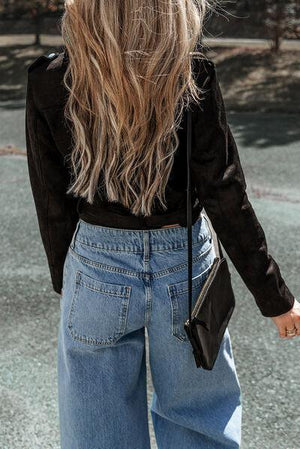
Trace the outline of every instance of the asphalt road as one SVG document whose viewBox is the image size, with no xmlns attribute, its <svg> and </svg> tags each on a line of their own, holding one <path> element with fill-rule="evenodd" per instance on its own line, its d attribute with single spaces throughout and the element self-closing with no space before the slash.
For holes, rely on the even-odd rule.
<svg viewBox="0 0 300 449">
<path fill-rule="evenodd" d="M 0 332 L 1 340 L 0 365 L 0 448 L 5 449 L 59 449 L 58 416 L 56 389 L 56 348 L 59 317 L 59 296 L 52 291 L 46 259 L 40 238 L 28 178 L 26 156 L 0 156 L 1 263 L 0 268 L 0 287 L 1 297 Z M 262 316 L 254 300 L 230 262 L 237 302 L 229 327 L 237 369 L 243 393 L 243 440 L 242 449 L 299 449 L 300 429 L 299 405 L 300 401 L 299 349 L 300 339 L 286 340 L 279 339 L 276 329 L 271 319 Z M 267 236 L 269 250 L 280 266 L 282 274 L 292 292 L 300 299 L 300 242 L 299 238 L 300 216 L 300 177 L 299 117 L 281 114 L 256 115 L 251 113 L 228 114 L 239 149 L 248 187 L 248 194 Z M 11 144 L 25 150 L 24 125 L 24 109 L 0 109 L 0 147 Z M 151 378 L 149 373 L 149 403 L 152 390 Z M 151 419 L 150 426 L 154 449 L 155 445 Z"/>
</svg>

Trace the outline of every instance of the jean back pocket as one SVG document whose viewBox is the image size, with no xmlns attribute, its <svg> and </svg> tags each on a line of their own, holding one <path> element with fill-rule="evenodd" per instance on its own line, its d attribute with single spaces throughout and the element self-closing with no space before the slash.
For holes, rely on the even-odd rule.
<svg viewBox="0 0 300 449">
<path fill-rule="evenodd" d="M 128 285 L 106 282 L 93 278 L 77 269 L 76 274 L 76 283 L 68 318 L 68 327 L 73 338 L 87 344 L 94 345 L 106 345 L 115 343 L 125 333 L 128 313 L 129 301 L 132 287 Z"/>
</svg>

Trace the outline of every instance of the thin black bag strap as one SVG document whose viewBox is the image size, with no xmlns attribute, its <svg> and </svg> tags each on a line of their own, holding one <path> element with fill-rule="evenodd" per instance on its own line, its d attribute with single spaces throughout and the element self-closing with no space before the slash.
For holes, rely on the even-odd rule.
<svg viewBox="0 0 300 449">
<path fill-rule="evenodd" d="M 191 324 L 192 304 L 192 212 L 191 189 L 191 137 L 192 133 L 191 124 L 191 113 L 189 109 L 187 111 L 187 178 L 187 224 L 188 246 L 188 288 L 189 310 L 189 321 Z M 214 248 L 215 246 L 216 257 L 222 258 L 223 255 L 220 243 L 218 238 L 206 213 L 205 214 L 211 233 L 213 240 Z"/>
<path fill-rule="evenodd" d="M 192 222 L 191 189 L 191 175 L 190 171 L 191 155 L 191 118 L 190 109 L 187 112 L 187 224 L 188 246 L 188 287 L 189 309 L 189 321 L 191 324 L 192 302 Z"/>
</svg>

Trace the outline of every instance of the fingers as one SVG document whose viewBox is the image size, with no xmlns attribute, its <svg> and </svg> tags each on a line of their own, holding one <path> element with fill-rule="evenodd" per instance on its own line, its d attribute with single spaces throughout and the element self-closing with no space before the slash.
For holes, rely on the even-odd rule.
<svg viewBox="0 0 300 449">
<path fill-rule="evenodd" d="M 279 334 L 279 338 L 292 338 L 296 336 L 300 336 L 300 303 L 295 299 L 294 305 L 291 310 L 284 314 L 278 316 L 272 317 L 274 323 L 277 327 Z M 294 331 L 292 335 L 287 334 L 287 330 Z"/>
<path fill-rule="evenodd" d="M 300 336 L 300 321 L 299 316 L 298 318 L 294 323 L 295 326 L 297 330 L 296 335 L 299 336 Z"/>
<path fill-rule="evenodd" d="M 294 321 L 291 315 L 290 315 L 278 325 L 279 334 L 280 338 L 292 338 L 298 335 L 300 335 L 300 323 L 298 319 L 297 322 Z M 295 328 L 297 329 L 294 335 L 290 335 L 286 333 L 287 330 L 291 330 Z"/>
</svg>

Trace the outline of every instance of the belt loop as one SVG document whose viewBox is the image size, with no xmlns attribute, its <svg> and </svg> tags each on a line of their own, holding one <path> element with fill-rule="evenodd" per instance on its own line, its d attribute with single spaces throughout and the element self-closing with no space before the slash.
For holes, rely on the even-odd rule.
<svg viewBox="0 0 300 449">
<path fill-rule="evenodd" d="M 80 219 L 79 219 L 76 225 L 76 227 L 73 233 L 72 240 L 71 238 L 70 248 L 73 249 L 74 249 L 74 246 L 76 235 L 78 231 L 80 224 Z"/>
</svg>

